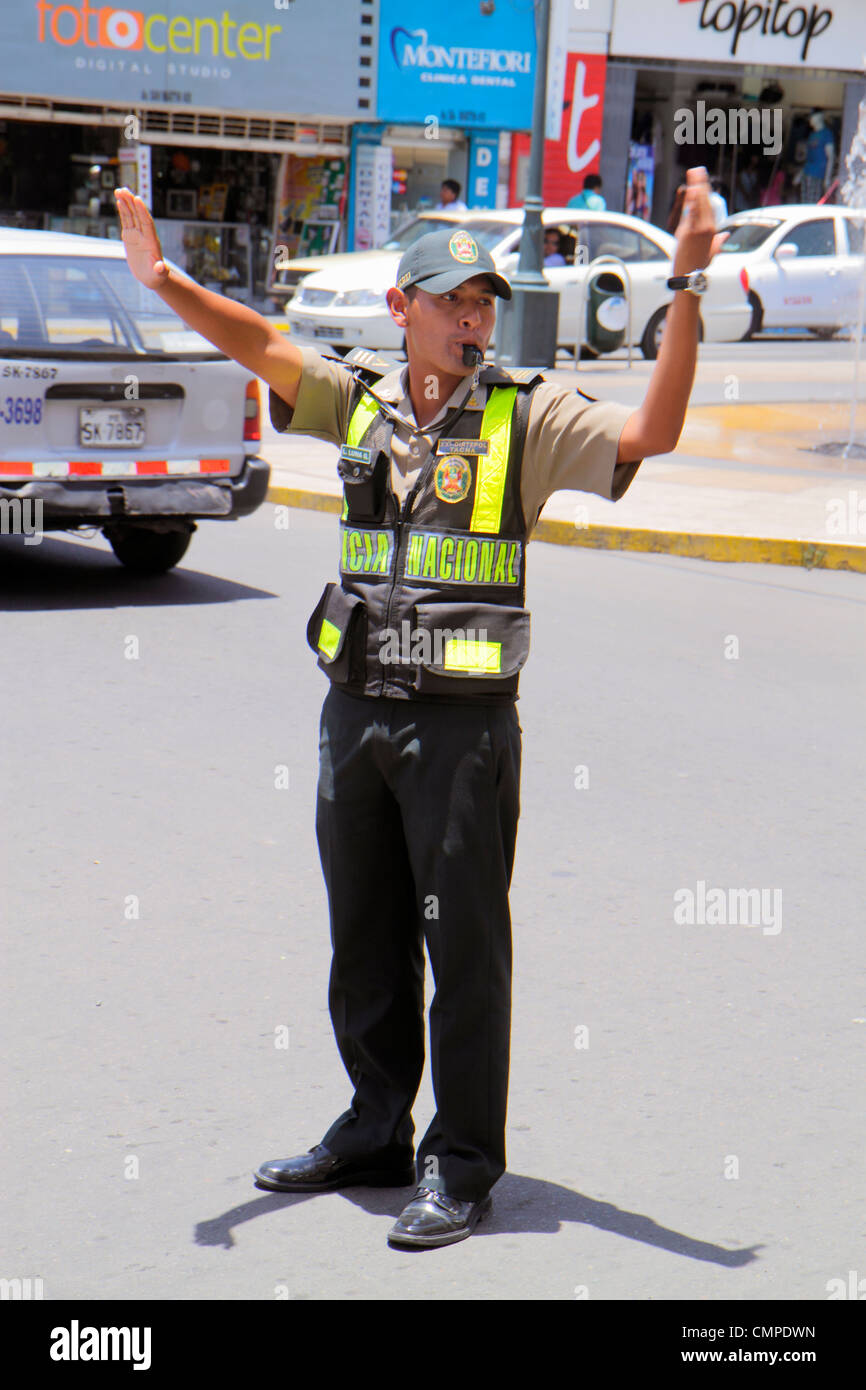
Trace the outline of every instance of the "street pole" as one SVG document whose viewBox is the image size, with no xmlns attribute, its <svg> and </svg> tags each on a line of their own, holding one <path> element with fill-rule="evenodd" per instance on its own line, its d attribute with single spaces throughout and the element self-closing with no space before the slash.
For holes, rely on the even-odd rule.
<svg viewBox="0 0 866 1390">
<path fill-rule="evenodd" d="M 536 65 L 534 85 L 533 112 L 527 194 L 524 203 L 524 218 L 517 271 L 511 280 L 512 301 L 499 300 L 496 333 L 496 362 L 505 367 L 530 366 L 552 367 L 555 363 L 559 300 L 559 293 L 551 288 L 543 274 L 543 255 L 542 194 L 546 116 L 546 94 L 550 15 L 550 0 L 534 0 L 536 40 Z"/>
</svg>

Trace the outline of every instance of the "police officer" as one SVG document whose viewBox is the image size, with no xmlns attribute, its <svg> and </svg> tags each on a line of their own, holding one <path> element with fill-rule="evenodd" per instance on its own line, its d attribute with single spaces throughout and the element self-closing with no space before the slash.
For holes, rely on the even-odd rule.
<svg viewBox="0 0 866 1390">
<path fill-rule="evenodd" d="M 315 1192 L 362 1184 L 418 1187 L 387 1237 L 394 1246 L 440 1246 L 466 1238 L 491 1207 L 490 1190 L 503 1173 L 510 1031 L 511 929 L 508 899 L 519 811 L 521 732 L 515 706 L 519 675 L 529 650 L 529 616 L 524 605 L 526 543 L 547 497 L 565 487 L 619 499 L 645 456 L 672 450 L 678 441 L 694 376 L 703 270 L 718 247 L 705 170 L 691 170 L 671 285 L 675 292 L 662 345 L 643 405 L 635 411 L 547 383 L 538 373 L 481 366 L 495 322 L 495 299 L 512 293 L 484 247 L 467 230 L 450 228 L 421 237 L 404 255 L 386 301 L 408 347 L 405 367 L 358 350 L 340 362 L 292 345 L 256 313 L 168 272 L 147 209 L 125 189 L 117 194 L 129 266 L 194 328 L 270 384 L 270 415 L 277 428 L 327 437 L 339 445 L 343 495 L 338 576 L 328 583 L 308 623 L 307 638 L 331 684 L 322 708 L 316 830 L 329 901 L 332 945 L 329 1003 L 337 1045 L 355 1090 L 350 1105 L 307 1154 L 262 1163 L 254 1181 L 267 1190 Z M 436 984 L 430 1007 L 430 1057 L 437 1111 L 414 1153 L 412 1110 L 424 1063 L 423 998 L 425 940 Z"/>
</svg>

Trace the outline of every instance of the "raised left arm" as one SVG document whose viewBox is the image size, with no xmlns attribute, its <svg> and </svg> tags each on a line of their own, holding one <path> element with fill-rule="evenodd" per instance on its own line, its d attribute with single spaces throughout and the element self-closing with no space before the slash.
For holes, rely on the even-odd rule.
<svg viewBox="0 0 866 1390">
<path fill-rule="evenodd" d="M 627 420 L 619 440 L 617 463 L 636 462 L 652 455 L 670 452 L 676 447 L 682 430 L 695 375 L 698 343 L 699 299 L 692 292 L 676 290 L 665 320 L 665 328 L 656 364 L 651 376 L 643 403 Z M 686 176 L 686 191 L 681 218 L 676 234 L 677 244 L 672 274 L 678 276 L 707 267 L 726 238 L 726 233 L 716 234 L 714 214 L 709 199 L 710 187 L 706 168 L 688 169 Z"/>
</svg>

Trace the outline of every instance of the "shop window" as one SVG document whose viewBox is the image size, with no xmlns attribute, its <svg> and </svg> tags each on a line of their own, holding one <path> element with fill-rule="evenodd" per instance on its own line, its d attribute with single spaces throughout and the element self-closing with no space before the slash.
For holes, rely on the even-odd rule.
<svg viewBox="0 0 866 1390">
<path fill-rule="evenodd" d="M 834 222 L 832 218 L 804 222 L 786 233 L 781 245 L 793 244 L 798 248 L 798 257 L 831 256 L 836 254 Z"/>
</svg>

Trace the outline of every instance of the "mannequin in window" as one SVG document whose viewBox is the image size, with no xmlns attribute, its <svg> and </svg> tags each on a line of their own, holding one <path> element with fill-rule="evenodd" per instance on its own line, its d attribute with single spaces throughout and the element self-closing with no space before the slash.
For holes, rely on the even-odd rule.
<svg viewBox="0 0 866 1390">
<path fill-rule="evenodd" d="M 794 174 L 793 183 L 800 186 L 801 200 L 805 203 L 817 203 L 829 186 L 835 161 L 835 144 L 832 132 L 825 123 L 823 113 L 815 110 L 808 120 L 812 130 L 807 139 L 806 160 L 801 169 Z"/>
</svg>

